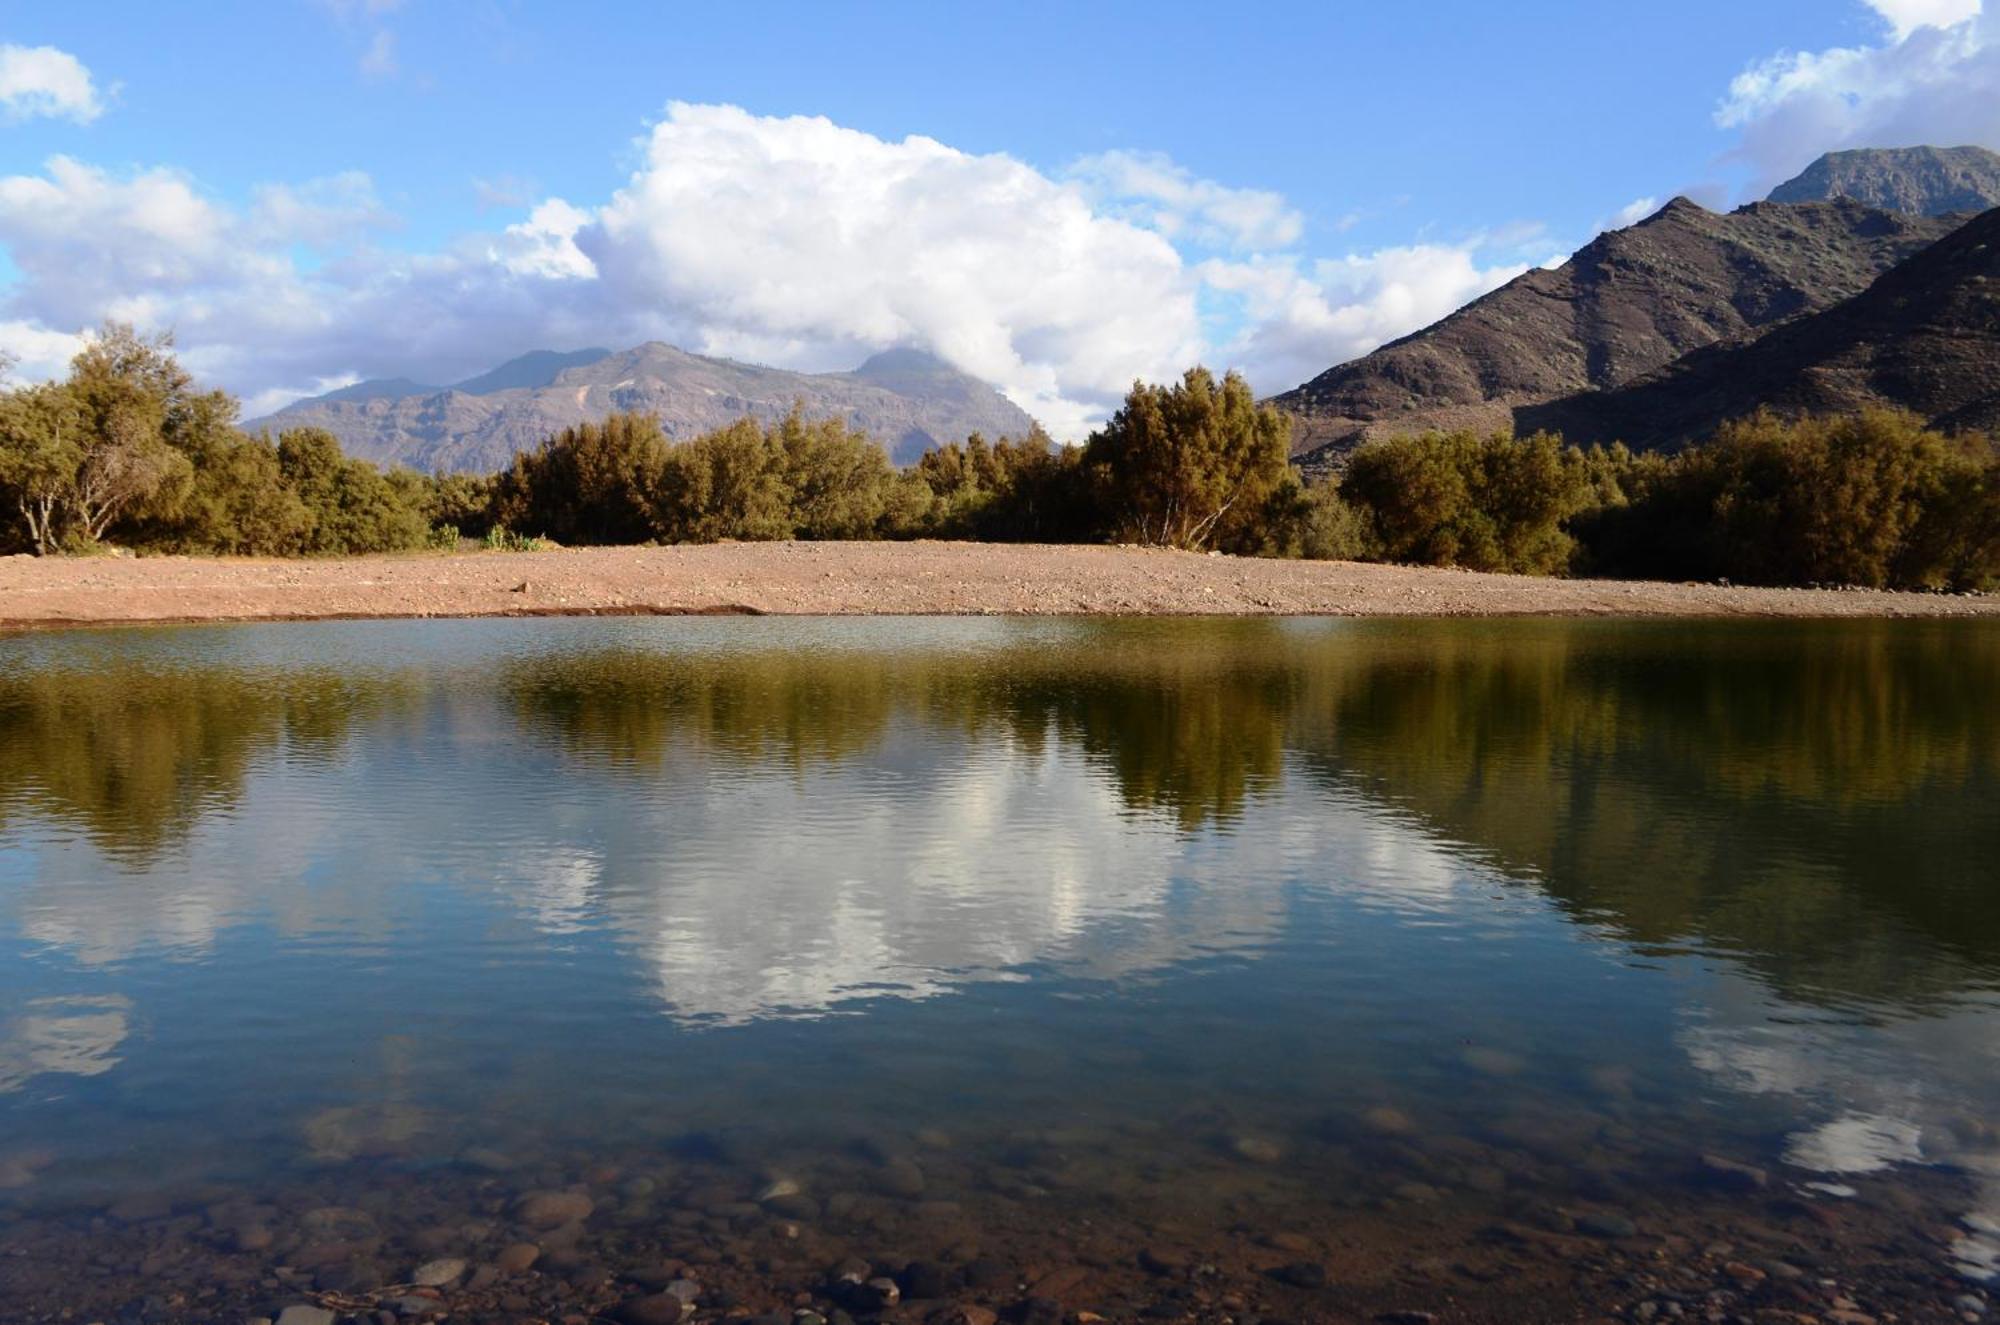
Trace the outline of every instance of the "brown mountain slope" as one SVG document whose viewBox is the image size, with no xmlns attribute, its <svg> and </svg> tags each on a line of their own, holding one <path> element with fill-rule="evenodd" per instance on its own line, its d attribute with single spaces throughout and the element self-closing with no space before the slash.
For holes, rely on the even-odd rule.
<svg viewBox="0 0 2000 1325">
<path fill-rule="evenodd" d="M 1797 205 L 1758 203 L 1721 215 L 1680 197 L 1637 225 L 1598 236 L 1559 268 L 1533 270 L 1428 328 L 1336 368 L 1273 401 L 1294 417 L 1294 456 L 1328 460 L 1371 436 L 1454 428 L 1505 429 L 1522 406 L 1622 385 L 1699 348 L 1826 308 L 1862 290 L 1886 269 L 1950 231 L 1951 221 L 1881 212 L 1849 200 Z"/>
<path fill-rule="evenodd" d="M 1798 176 L 1771 191 L 1769 202 L 1796 203 L 1848 198 L 1888 211 L 1931 216 L 1982 212 L 2000 204 L 2000 154 L 1975 146 L 1948 148 L 1920 146 L 1896 149 L 1859 149 L 1824 154 Z"/>
<path fill-rule="evenodd" d="M 453 388 L 428 388 L 405 382 L 367 383 L 290 405 L 258 423 L 276 430 L 312 425 L 332 432 L 349 452 L 384 465 L 402 464 L 424 471 L 487 472 L 505 467 L 517 452 L 566 427 L 622 411 L 657 414 L 669 435 L 685 438 L 741 418 L 779 419 L 800 401 L 809 417 L 841 417 L 884 443 L 899 464 L 912 463 L 926 448 L 980 431 L 989 437 L 1025 435 L 1033 419 L 991 387 L 919 351 L 889 351 L 846 373 L 805 374 L 695 355 L 664 344 L 650 343 L 621 353 L 593 351 L 567 356 L 532 354 Z"/>
<path fill-rule="evenodd" d="M 1514 425 L 1521 432 L 1549 428 L 1578 443 L 1622 440 L 1637 448 L 1673 449 L 1710 432 L 1718 422 L 1768 408 L 1785 415 L 1852 411 L 1877 404 L 1906 408 L 1945 430 L 2000 430 L 2000 209 L 1996 207 L 1890 271 L 1862 293 L 1831 309 L 1792 322 L 1747 342 L 1710 346 L 1619 390 L 1589 394 L 1517 411 Z"/>
</svg>

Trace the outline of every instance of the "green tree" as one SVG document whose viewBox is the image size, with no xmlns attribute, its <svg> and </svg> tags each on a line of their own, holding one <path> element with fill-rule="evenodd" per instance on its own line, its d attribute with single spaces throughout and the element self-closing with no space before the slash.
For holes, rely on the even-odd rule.
<svg viewBox="0 0 2000 1325">
<path fill-rule="evenodd" d="M 67 541 L 100 542 L 118 521 L 139 515 L 156 499 L 170 500 L 183 489 L 192 472 L 188 459 L 171 444 L 170 431 L 182 424 L 194 403 L 188 377 L 172 356 L 170 336 L 142 337 L 127 325 L 108 322 L 75 358 L 65 383 L 9 392 L 0 442 L 0 481 L 12 495 L 28 541 L 44 553 Z"/>
<path fill-rule="evenodd" d="M 671 447 L 663 467 L 657 528 L 661 539 L 671 542 L 713 542 L 727 539 L 776 540 L 792 536 L 788 501 L 772 436 L 752 419 L 742 418 L 728 426 Z"/>
<path fill-rule="evenodd" d="M 1341 496 L 1363 515 L 1375 553 L 1391 561 L 1521 573 L 1556 574 L 1568 570 L 1577 550 L 1566 522 L 1594 505 L 1597 489 L 1584 454 L 1546 433 L 1520 440 L 1503 433 L 1482 437 L 1459 431 L 1369 442 L 1354 453 L 1340 485 Z"/>
<path fill-rule="evenodd" d="M 68 514 L 73 534 L 88 542 L 100 542 L 118 519 L 139 514 L 147 502 L 164 492 L 177 493 L 188 480 L 192 465 L 170 440 L 197 406 L 189 375 L 172 354 L 172 333 L 144 337 L 127 324 L 108 322 L 74 359 L 67 385 L 83 411 L 82 456 L 71 485 Z"/>
<path fill-rule="evenodd" d="M 337 439 L 320 428 L 300 428 L 280 433 L 276 448 L 280 472 L 307 512 L 309 523 L 300 544 L 302 552 L 337 555 L 414 549 L 426 545 L 430 533 L 425 482 L 415 474 L 400 478 L 386 477 L 370 463 L 344 456 Z"/>
<path fill-rule="evenodd" d="M 21 538 L 40 556 L 58 548 L 74 482 L 84 456 L 82 409 L 66 385 L 49 384 L 14 390 L 0 398 L 0 493 L 6 496 L 18 516 Z"/>
<path fill-rule="evenodd" d="M 1627 498 L 1578 522 L 1594 568 L 1613 573 L 1778 584 L 1836 583 L 1901 588 L 1982 588 L 2000 580 L 2000 452 L 1983 436 L 1950 437 L 1930 430 L 1913 414 L 1868 410 L 1855 415 L 1789 420 L 1765 414 L 1725 425 L 1714 439 L 1671 459 L 1628 458 L 1619 484 Z"/>
<path fill-rule="evenodd" d="M 1110 525 L 1120 536 L 1151 545 L 1191 549 L 1211 547 L 1236 550 L 1258 538 L 1257 517 L 1288 472 L 1288 420 L 1272 406 L 1259 406 L 1243 377 L 1232 372 L 1218 384 L 1205 368 L 1196 367 L 1170 387 L 1136 383 L 1111 421 L 1088 439 L 1083 458 L 1097 484 Z"/>
<path fill-rule="evenodd" d="M 550 538 L 567 545 L 644 543 L 654 536 L 658 485 L 668 446 L 657 420 L 651 415 L 614 414 L 601 423 L 584 423 L 564 429 L 533 451 L 523 452 L 495 479 L 492 509 L 494 523 L 521 534 Z"/>
<path fill-rule="evenodd" d="M 804 539 L 865 539 L 879 536 L 895 474 L 882 446 L 836 417 L 808 422 L 797 404 L 772 431 L 772 455 L 778 466 L 778 482 L 785 494 L 791 536 Z"/>
</svg>

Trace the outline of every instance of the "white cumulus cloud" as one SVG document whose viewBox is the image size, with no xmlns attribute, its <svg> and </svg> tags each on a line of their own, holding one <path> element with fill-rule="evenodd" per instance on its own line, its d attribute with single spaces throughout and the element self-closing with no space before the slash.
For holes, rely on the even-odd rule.
<svg viewBox="0 0 2000 1325">
<path fill-rule="evenodd" d="M 1475 239 L 1460 245 L 1420 244 L 1306 263 L 1290 258 L 1238 261 L 1214 259 L 1202 265 L 1203 278 L 1210 289 L 1238 297 L 1245 326 L 1227 347 L 1229 358 L 1242 365 L 1253 382 L 1288 387 L 1433 322 L 1528 270 L 1525 262 L 1480 263 L 1484 241 Z"/>
<path fill-rule="evenodd" d="M 1878 44 L 1774 54 L 1751 65 L 1732 82 L 1716 113 L 1717 125 L 1740 133 L 1736 155 L 1752 169 L 1751 192 L 1756 195 L 1796 173 L 1822 153 L 1845 148 L 1969 144 L 2000 148 L 2000 16 L 1983 11 L 1979 0 L 1869 0 L 1889 30 Z"/>
<path fill-rule="evenodd" d="M 1644 196 L 1634 200 L 1618 210 L 1601 226 L 1600 230 L 1612 230 L 1626 228 L 1654 214 L 1662 206 L 1657 196 Z"/>
<path fill-rule="evenodd" d="M 187 173 L 163 166 L 118 172 L 59 155 L 35 172 L 0 176 L 0 241 L 18 276 L 0 295 L 0 344 L 20 356 L 22 377 L 58 371 L 82 332 L 109 316 L 175 332 L 190 368 L 244 397 L 251 414 L 365 376 L 452 381 L 530 349 L 664 340 L 693 350 L 803 370 L 846 369 L 881 348 L 917 345 L 998 386 L 1058 435 L 1077 439 L 1108 414 L 1133 379 L 1167 380 L 1195 361 L 1244 369 L 1259 391 L 1276 392 L 1430 321 L 1522 270 L 1504 235 L 1316 260 L 1301 249 L 1299 216 L 1276 195 L 1202 180 L 1162 157 L 1126 152 L 1053 175 L 1005 154 L 970 154 L 925 137 L 887 140 L 815 117 L 763 117 L 735 107 L 673 104 L 643 140 L 640 165 L 600 203 L 553 198 L 430 252 L 384 246 L 397 223 L 362 172 L 262 187 L 238 205 L 211 196 Z"/>
<path fill-rule="evenodd" d="M 1865 0 L 1889 25 L 1899 40 L 1921 27 L 1949 28 L 1980 14 L 1983 0 Z"/>
<path fill-rule="evenodd" d="M 892 142 L 815 117 L 760 117 L 735 107 L 676 104 L 650 134 L 644 164 L 576 240 L 620 299 L 671 308 L 700 329 L 698 349 L 755 359 L 820 360 L 805 366 L 847 367 L 870 348 L 916 342 L 998 386 L 1055 429 L 1072 432 L 1136 376 L 1169 374 L 1201 352 L 1194 284 L 1175 248 L 1158 233 L 1095 211 L 1082 194 L 1005 155 L 971 155 L 919 136 Z"/>
<path fill-rule="evenodd" d="M 1117 209 L 1170 237 L 1237 249 L 1258 250 L 1288 247 L 1297 242 L 1303 231 L 1303 217 L 1276 192 L 1227 186 L 1197 177 L 1160 152 L 1113 151 L 1086 157 L 1073 164 L 1068 175 L 1083 184 L 1093 201 Z"/>
<path fill-rule="evenodd" d="M 0 46 L 0 110 L 9 121 L 38 117 L 66 118 L 79 123 L 90 123 L 102 114 L 104 106 L 88 68 L 72 54 L 50 46 L 30 47 L 7 44 Z"/>
<path fill-rule="evenodd" d="M 82 350 L 85 342 L 81 335 L 50 330 L 26 321 L 0 321 L 0 366 L 12 365 L 7 376 L 16 376 L 26 381 L 38 381 L 60 376 L 74 356 Z"/>
</svg>

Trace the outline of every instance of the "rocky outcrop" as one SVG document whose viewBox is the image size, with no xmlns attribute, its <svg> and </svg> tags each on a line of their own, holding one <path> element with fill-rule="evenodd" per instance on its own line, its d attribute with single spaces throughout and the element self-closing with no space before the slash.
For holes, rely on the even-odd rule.
<svg viewBox="0 0 2000 1325">
<path fill-rule="evenodd" d="M 1779 186 L 1768 196 L 1772 202 L 1799 203 L 1847 198 L 1884 210 L 1922 216 L 1979 213 L 2000 205 L 2000 155 L 1981 147 L 1943 148 L 1922 146 L 1898 149 L 1861 149 L 1824 154 L 1797 177 Z"/>
</svg>

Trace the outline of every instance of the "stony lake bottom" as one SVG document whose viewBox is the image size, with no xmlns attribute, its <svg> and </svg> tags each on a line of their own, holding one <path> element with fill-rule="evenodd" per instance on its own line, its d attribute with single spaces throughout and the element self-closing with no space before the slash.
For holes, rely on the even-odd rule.
<svg viewBox="0 0 2000 1325">
<path fill-rule="evenodd" d="M 1978 1319 L 2000 1243 L 2000 622 L 695 619 L 301 624 L 28 634 L 0 639 L 0 1320 L 237 1321 L 302 1305 L 361 1320 L 683 1319 L 1162 1320 Z"/>
</svg>

